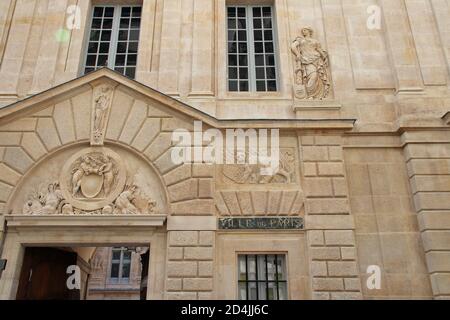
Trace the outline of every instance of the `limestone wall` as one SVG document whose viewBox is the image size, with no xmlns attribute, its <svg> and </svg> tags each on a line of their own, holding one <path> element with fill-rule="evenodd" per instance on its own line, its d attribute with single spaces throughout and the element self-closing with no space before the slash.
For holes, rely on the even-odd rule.
<svg viewBox="0 0 450 320">
<path fill-rule="evenodd" d="M 395 131 L 397 118 L 413 113 L 410 104 L 397 106 L 396 94 L 425 93 L 435 100 L 420 107 L 424 110 L 442 110 L 442 104 L 448 102 L 447 91 L 450 65 L 449 0 L 404 0 L 386 1 L 364 0 L 319 0 L 274 0 L 277 27 L 280 91 L 275 93 L 232 94 L 226 91 L 226 0 L 143 0 L 142 28 L 138 64 L 137 80 L 214 115 L 229 118 L 250 116 L 288 118 L 293 117 L 293 56 L 290 51 L 290 45 L 299 34 L 301 27 L 309 25 L 314 29 L 316 37 L 330 54 L 334 99 L 343 105 L 342 116 L 350 118 L 359 118 L 361 131 Z M 57 0 L 4 0 L 0 6 L 0 103 L 4 105 L 47 89 L 81 75 L 85 38 L 92 1 Z M 81 28 L 72 30 L 58 40 L 57 36 L 65 26 L 65 13 L 67 8 L 76 3 L 80 6 Z M 381 28 L 368 29 L 367 24 L 374 12 L 380 14 Z"/>
</svg>

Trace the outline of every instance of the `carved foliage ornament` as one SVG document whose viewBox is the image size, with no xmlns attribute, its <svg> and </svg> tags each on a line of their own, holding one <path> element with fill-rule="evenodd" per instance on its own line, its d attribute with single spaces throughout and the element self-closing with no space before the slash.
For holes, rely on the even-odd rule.
<svg viewBox="0 0 450 320">
<path fill-rule="evenodd" d="M 52 215 L 56 214 L 69 215 L 102 214 L 106 215 L 119 214 L 123 215 L 134 214 L 152 214 L 157 204 L 151 197 L 149 188 L 143 176 L 138 174 L 134 176 L 131 183 L 126 184 L 127 176 L 126 170 L 119 155 L 106 148 L 89 148 L 78 153 L 69 159 L 63 168 L 60 177 L 61 183 L 56 182 L 36 187 L 34 191 L 29 194 L 26 202 L 23 207 L 23 213 L 33 215 Z"/>
<path fill-rule="evenodd" d="M 295 78 L 294 85 L 295 97 L 299 99 L 322 100 L 329 96 L 331 85 L 329 71 L 329 59 L 328 54 L 322 47 L 319 41 L 313 38 L 314 33 L 312 28 L 306 27 L 301 30 L 301 36 L 297 37 L 293 42 L 291 48 L 295 61 Z"/>
</svg>

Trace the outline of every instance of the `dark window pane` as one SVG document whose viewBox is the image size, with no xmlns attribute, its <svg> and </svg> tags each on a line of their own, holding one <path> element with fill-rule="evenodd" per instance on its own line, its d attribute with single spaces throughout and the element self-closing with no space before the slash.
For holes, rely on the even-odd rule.
<svg viewBox="0 0 450 320">
<path fill-rule="evenodd" d="M 129 250 L 125 251 L 124 250 L 123 259 L 126 260 L 131 260 L 131 251 L 127 251 Z"/>
<path fill-rule="evenodd" d="M 93 16 L 96 17 L 102 17 L 103 15 L 103 7 L 95 7 Z"/>
<path fill-rule="evenodd" d="M 127 49 L 127 43 L 125 42 L 119 42 L 118 45 L 117 49 L 117 53 L 126 53 Z"/>
<path fill-rule="evenodd" d="M 272 20 L 269 18 L 265 18 L 263 19 L 264 23 L 264 28 L 268 29 L 272 28 Z"/>
<path fill-rule="evenodd" d="M 128 31 L 126 30 L 124 31 L 119 31 L 119 41 L 124 41 L 128 40 Z"/>
<path fill-rule="evenodd" d="M 264 7 L 262 11 L 263 11 L 263 16 L 266 17 L 271 17 L 271 7 Z"/>
<path fill-rule="evenodd" d="M 239 8 L 237 9 L 238 13 L 238 17 L 246 17 L 246 9 L 244 8 Z"/>
<path fill-rule="evenodd" d="M 88 49 L 88 53 L 97 53 L 98 49 L 98 43 L 89 43 Z"/>
<path fill-rule="evenodd" d="M 121 251 L 119 250 L 113 250 L 112 259 L 115 260 L 120 260 Z"/>
<path fill-rule="evenodd" d="M 130 20 L 131 19 L 121 19 L 120 22 L 120 28 L 123 29 L 127 29 L 129 28 Z"/>
<path fill-rule="evenodd" d="M 99 55 L 98 57 L 97 66 L 107 66 L 108 56 L 109 55 Z"/>
<path fill-rule="evenodd" d="M 276 71 L 274 67 L 270 67 L 266 69 L 267 75 L 267 79 L 276 79 Z"/>
<path fill-rule="evenodd" d="M 247 53 L 247 44 L 245 43 L 239 43 L 239 53 Z"/>
<path fill-rule="evenodd" d="M 244 19 L 238 19 L 238 29 L 246 29 L 246 20 Z"/>
<path fill-rule="evenodd" d="M 236 8 L 234 7 L 228 7 L 228 17 L 236 17 Z"/>
<path fill-rule="evenodd" d="M 138 29 L 140 28 L 140 23 L 141 19 L 139 18 L 134 18 L 136 19 L 132 19 L 131 22 L 131 28 Z"/>
<path fill-rule="evenodd" d="M 105 8 L 105 15 L 103 16 L 108 17 L 113 17 L 114 15 L 114 8 L 110 7 L 106 7 L 108 8 Z"/>
<path fill-rule="evenodd" d="M 101 53 L 108 54 L 109 52 L 109 48 L 110 46 L 109 42 L 103 42 L 100 44 L 100 48 L 99 52 Z"/>
<path fill-rule="evenodd" d="M 260 17 L 261 15 L 261 8 L 257 7 L 259 8 L 253 8 L 253 16 L 256 17 Z"/>
<path fill-rule="evenodd" d="M 263 50 L 263 43 L 261 42 L 255 42 L 255 53 L 261 53 L 265 52 Z"/>
<path fill-rule="evenodd" d="M 86 66 L 96 66 L 96 55 L 88 55 L 87 58 L 86 62 Z"/>
<path fill-rule="evenodd" d="M 234 41 L 238 40 L 236 38 L 236 31 L 228 31 L 228 41 Z"/>
<path fill-rule="evenodd" d="M 129 53 L 133 53 L 137 54 L 138 50 L 138 42 L 130 42 L 128 46 L 128 51 Z"/>
<path fill-rule="evenodd" d="M 102 31 L 102 33 L 101 40 L 104 41 L 110 41 L 111 39 L 111 31 Z"/>
<path fill-rule="evenodd" d="M 268 91 L 277 91 L 277 86 L 276 81 L 267 81 Z"/>
<path fill-rule="evenodd" d="M 139 30 L 131 30 L 130 33 L 130 39 L 128 40 L 132 41 L 136 41 L 139 40 Z"/>
<path fill-rule="evenodd" d="M 136 77 L 136 67 L 128 67 L 126 70 L 125 74 L 128 78 L 133 79 L 137 78 Z"/>
<path fill-rule="evenodd" d="M 130 276 L 130 264 L 125 264 L 123 265 L 122 274 L 122 278 L 129 278 Z M 127 75 L 128 77 L 128 73 L 127 71 Z"/>
<path fill-rule="evenodd" d="M 270 41 L 273 40 L 273 34 L 271 30 L 267 31 L 264 31 L 264 38 L 266 41 Z"/>
<path fill-rule="evenodd" d="M 263 39 L 263 34 L 261 30 L 258 30 L 254 31 L 254 40 L 257 41 L 262 41 Z"/>
<path fill-rule="evenodd" d="M 102 23 L 102 19 L 93 19 L 92 22 L 92 27 L 90 28 L 95 29 L 101 29 Z"/>
<path fill-rule="evenodd" d="M 95 71 L 95 68 L 85 68 L 85 74 L 87 74 L 91 72 Z"/>
<path fill-rule="evenodd" d="M 266 91 L 265 82 L 266 81 L 257 81 L 256 83 L 257 91 Z"/>
<path fill-rule="evenodd" d="M 124 70 L 125 71 L 123 67 L 116 67 L 115 70 L 116 71 L 122 74 L 124 74 Z"/>
<path fill-rule="evenodd" d="M 263 66 L 264 64 L 264 55 L 255 55 L 255 62 L 256 66 Z"/>
<path fill-rule="evenodd" d="M 228 45 L 228 52 L 231 53 L 237 53 L 237 44 L 234 42 L 230 42 Z"/>
<path fill-rule="evenodd" d="M 124 66 L 125 64 L 125 57 L 127 56 L 123 55 L 117 55 L 116 58 L 115 65 L 118 66 Z"/>
<path fill-rule="evenodd" d="M 239 40 L 240 41 L 247 41 L 247 32 L 245 31 L 240 31 L 238 32 Z"/>
<path fill-rule="evenodd" d="M 261 67 L 257 68 L 256 69 L 256 79 L 265 79 L 265 73 L 264 68 L 259 68 Z"/>
<path fill-rule="evenodd" d="M 239 78 L 237 76 L 237 68 L 233 67 L 230 67 L 229 70 L 229 79 L 235 79 Z"/>
<path fill-rule="evenodd" d="M 132 16 L 135 17 L 141 17 L 142 12 L 142 8 L 140 7 L 134 7 L 132 11 Z"/>
<path fill-rule="evenodd" d="M 228 28 L 231 29 L 236 29 L 237 24 L 236 23 L 236 19 L 228 19 Z"/>
<path fill-rule="evenodd" d="M 116 278 L 116 280 L 119 276 L 119 264 L 112 264 L 111 271 L 111 278 Z"/>
<path fill-rule="evenodd" d="M 113 23 L 113 19 L 104 19 L 103 22 L 103 29 L 112 29 Z"/>
<path fill-rule="evenodd" d="M 137 62 L 137 55 L 129 55 L 127 61 L 127 66 L 136 66 Z"/>
<path fill-rule="evenodd" d="M 130 16 L 131 8 L 129 7 L 123 7 L 122 10 L 121 16 L 124 17 L 128 17 Z"/>
<path fill-rule="evenodd" d="M 91 31 L 90 37 L 90 41 L 98 41 L 100 37 L 100 31 L 98 30 L 95 30 Z"/>
<path fill-rule="evenodd" d="M 273 43 L 269 42 L 267 43 L 265 43 L 265 52 L 268 53 L 273 53 L 274 51 Z"/>
<path fill-rule="evenodd" d="M 244 79 L 248 79 L 248 69 L 246 68 L 239 68 L 239 77 L 241 80 Z"/>
<path fill-rule="evenodd" d="M 237 66 L 237 56 L 235 55 L 229 55 L 228 58 L 228 65 L 231 66 Z"/>
<path fill-rule="evenodd" d="M 248 59 L 247 55 L 239 55 L 239 65 L 242 66 L 248 66 Z"/>
<path fill-rule="evenodd" d="M 266 58 L 266 65 L 269 66 L 274 66 L 275 64 L 275 56 L 273 55 L 267 55 Z"/>
<path fill-rule="evenodd" d="M 239 86 L 239 90 L 244 92 L 249 91 L 249 86 L 248 81 L 240 81 Z"/>
<path fill-rule="evenodd" d="M 238 82 L 236 81 L 229 81 L 229 91 L 234 91 L 232 92 L 238 91 Z"/>
<path fill-rule="evenodd" d="M 254 29 L 260 29 L 262 28 L 262 24 L 260 19 L 254 19 L 253 21 Z"/>
</svg>

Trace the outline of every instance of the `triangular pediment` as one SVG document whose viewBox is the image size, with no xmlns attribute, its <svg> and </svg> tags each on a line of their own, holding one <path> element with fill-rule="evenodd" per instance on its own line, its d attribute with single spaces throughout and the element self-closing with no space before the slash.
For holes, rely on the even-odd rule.
<svg viewBox="0 0 450 320">
<path fill-rule="evenodd" d="M 125 77 L 107 68 L 104 68 L 97 71 L 60 85 L 28 98 L 7 106 L 0 108 L 0 127 L 15 122 L 21 119 L 20 124 L 26 123 L 22 118 L 33 116 L 45 117 L 62 111 L 57 108 L 64 109 L 64 105 L 71 103 L 73 107 L 82 109 L 87 107 L 92 104 L 92 92 L 95 88 L 106 84 L 114 88 L 113 105 L 116 100 L 120 103 L 124 104 L 122 114 L 126 113 L 127 103 L 137 104 L 139 103 L 148 105 L 154 114 L 149 116 L 167 118 L 174 117 L 186 120 L 199 120 L 210 126 L 214 127 L 218 124 L 217 119 L 180 101 L 142 84 L 138 82 Z M 86 116 L 90 115 L 90 111 L 86 110 Z"/>
</svg>

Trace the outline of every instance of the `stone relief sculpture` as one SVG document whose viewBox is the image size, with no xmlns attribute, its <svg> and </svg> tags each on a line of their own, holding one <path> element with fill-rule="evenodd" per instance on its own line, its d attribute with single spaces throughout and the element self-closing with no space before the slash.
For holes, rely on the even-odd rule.
<svg viewBox="0 0 450 320">
<path fill-rule="evenodd" d="M 296 38 L 292 44 L 291 49 L 294 55 L 295 61 L 295 83 L 294 88 L 295 92 L 295 96 L 299 99 L 322 100 L 328 97 L 331 86 L 329 74 L 329 59 L 328 54 L 322 47 L 319 41 L 313 38 L 314 33 L 312 28 L 306 27 L 301 30 L 302 36 Z"/>
<path fill-rule="evenodd" d="M 262 165 L 260 164 L 254 165 L 246 164 L 240 165 L 239 164 L 233 165 L 224 165 L 223 170 L 223 174 L 225 177 L 238 184 L 289 184 L 295 182 L 295 160 L 294 151 L 290 149 L 283 150 L 280 150 L 280 157 L 279 170 L 275 175 L 267 176 L 261 174 Z"/>
<path fill-rule="evenodd" d="M 127 173 L 118 155 L 105 148 L 96 149 L 90 148 L 77 154 L 68 160 L 61 173 L 62 185 L 58 182 L 38 186 L 29 194 L 26 202 L 23 207 L 23 214 L 31 215 L 140 215 L 153 214 L 157 205 L 151 196 L 151 190 L 142 174 L 138 173 L 132 179 L 131 183 L 126 184 Z"/>
<path fill-rule="evenodd" d="M 39 187 L 33 192 L 28 196 L 28 200 L 25 204 L 22 211 L 26 214 L 35 214 L 52 215 L 57 213 L 61 209 L 60 204 L 63 199 L 64 199 L 61 191 L 59 187 L 59 183 L 52 183 L 47 186 L 47 191 L 42 189 L 42 186 Z"/>
<path fill-rule="evenodd" d="M 96 88 L 94 91 L 94 99 L 92 132 L 91 145 L 102 145 L 103 143 L 104 133 L 108 118 L 109 111 L 112 100 L 113 88 L 107 85 Z"/>
<path fill-rule="evenodd" d="M 93 198 L 99 195 L 103 191 L 103 196 L 108 196 L 114 183 L 117 173 L 117 165 L 111 157 L 101 153 L 91 153 L 83 156 L 75 162 L 72 171 L 73 172 L 72 179 L 72 195 L 75 197 L 79 196 L 89 198 Z"/>
</svg>

